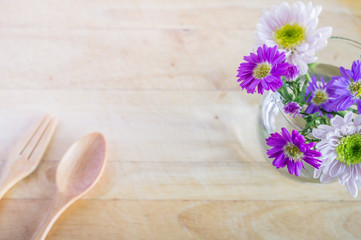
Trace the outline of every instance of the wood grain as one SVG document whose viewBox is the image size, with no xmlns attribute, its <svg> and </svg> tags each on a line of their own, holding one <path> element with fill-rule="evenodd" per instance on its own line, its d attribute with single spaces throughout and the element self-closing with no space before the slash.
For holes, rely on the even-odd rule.
<svg viewBox="0 0 361 240">
<path fill-rule="evenodd" d="M 171 239 L 176 236 L 176 239 L 309 239 L 311 233 L 313 239 L 357 239 L 361 237 L 359 230 L 361 226 L 359 219 L 361 215 L 361 208 L 359 203 L 353 202 L 338 202 L 334 203 L 319 201 L 312 202 L 294 201 L 267 201 L 183 201 L 179 200 L 173 201 L 116 200 L 105 201 L 99 200 L 81 200 L 73 205 L 58 221 L 49 235 L 49 239 Z M 5 200 L 0 205 L 0 209 L 5 209 L 0 217 L 0 221 L 10 222 L 6 226 L 0 225 L 1 234 L 0 239 L 27 239 L 34 229 L 34 225 L 40 221 L 37 212 L 42 212 L 49 203 L 49 200 Z M 31 215 L 24 220 L 20 213 Z M 17 222 L 23 222 L 22 229 L 18 226 Z M 10 238 L 2 238 L 6 235 Z M 8 216 L 5 220 L 4 214 Z"/>
<path fill-rule="evenodd" d="M 102 240 L 129 239 L 301 239 L 360 239 L 360 198 L 353 199 L 338 183 L 319 185 L 295 182 L 279 174 L 266 160 L 257 133 L 257 114 L 260 96 L 252 96 L 240 91 L 235 78 L 237 66 L 253 47 L 255 26 L 263 8 L 282 2 L 261 0 L 248 1 L 238 0 L 172 0 L 131 1 L 125 0 L 63 0 L 0 1 L 0 167 L 13 143 L 36 118 L 46 112 L 56 115 L 59 121 L 55 136 L 38 170 L 12 188 L 0 202 L 0 239 L 22 240 L 30 238 L 49 205 L 54 189 L 55 170 L 59 160 L 69 146 L 78 138 L 93 131 L 101 131 L 108 141 L 109 157 L 104 176 L 92 191 L 68 210 L 58 221 L 50 233 L 48 239 L 98 239 Z M 333 34 L 361 40 L 361 7 L 358 0 L 315 0 L 324 7 L 319 24 L 323 26 L 333 26 Z"/>
<path fill-rule="evenodd" d="M 86 90 L 69 91 L 63 90 L 22 90 L 20 95 L 12 91 L 0 91 L 0 113 L 2 117 L 0 121 L 0 127 L 4 134 L 0 136 L 5 145 L 0 151 L 0 155 L 5 155 L 14 140 L 21 135 L 21 131 L 27 126 L 26 120 L 31 121 L 33 116 L 49 109 L 60 119 L 55 136 L 45 157 L 44 161 L 56 161 L 60 159 L 68 147 L 79 137 L 93 131 L 101 131 L 106 137 L 109 144 L 109 161 L 142 161 L 199 162 L 208 161 L 226 162 L 253 161 L 264 162 L 263 153 L 247 150 L 259 145 L 256 126 L 254 123 L 257 119 L 257 109 L 260 99 L 256 96 L 250 96 L 242 95 L 238 92 L 210 91 L 189 91 L 185 92 L 161 91 L 106 91 L 102 92 Z M 77 104 L 73 104 L 73 95 L 77 95 Z M 15 122 L 19 125 L 19 129 L 11 128 Z M 14 99 L 13 103 L 5 100 Z M 246 138 L 242 138 L 246 134 L 250 135 Z"/>
<path fill-rule="evenodd" d="M 122 199 L 129 200 L 133 199 L 142 200 L 217 200 L 262 201 L 296 201 L 302 199 L 302 201 L 360 201 L 349 196 L 345 187 L 341 187 L 336 183 L 323 185 L 297 182 L 283 177 L 278 173 L 267 163 L 212 163 L 190 162 L 109 162 L 104 175 L 94 189 L 86 195 L 83 199 L 100 199 L 105 200 Z M 11 191 L 5 198 L 10 199 L 50 199 L 54 193 L 55 183 L 54 174 L 57 163 L 52 162 L 42 164 L 37 172 L 27 178 L 15 187 Z"/>
</svg>

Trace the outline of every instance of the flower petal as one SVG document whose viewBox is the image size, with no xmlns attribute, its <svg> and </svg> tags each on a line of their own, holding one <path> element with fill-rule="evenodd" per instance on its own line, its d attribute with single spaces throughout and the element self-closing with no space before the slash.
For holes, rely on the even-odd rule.
<svg viewBox="0 0 361 240">
<path fill-rule="evenodd" d="M 322 174 L 320 178 L 320 182 L 325 183 L 329 183 L 333 181 L 334 179 L 334 178 L 327 174 Z"/>
<path fill-rule="evenodd" d="M 345 184 L 347 189 L 351 195 L 355 198 L 357 197 L 358 193 L 358 189 L 355 181 L 354 181 L 350 179 L 350 180 L 345 183 L 347 184 Z"/>
</svg>

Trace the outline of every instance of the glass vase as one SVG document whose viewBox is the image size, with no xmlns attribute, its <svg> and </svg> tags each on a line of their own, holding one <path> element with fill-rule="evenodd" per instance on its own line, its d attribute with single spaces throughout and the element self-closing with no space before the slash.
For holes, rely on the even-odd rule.
<svg viewBox="0 0 361 240">
<path fill-rule="evenodd" d="M 342 66 L 350 70 L 353 61 L 361 58 L 361 44 L 353 40 L 341 37 L 334 36 L 330 38 L 326 47 L 320 51 L 316 53 L 318 58 L 317 62 L 309 65 L 308 73 L 312 76 L 316 76 L 318 80 L 321 76 L 326 82 L 330 81 L 332 76 L 340 76 L 339 67 Z M 273 159 L 269 159 L 266 153 L 268 147 L 265 140 L 274 132 L 280 132 L 282 127 L 284 127 L 290 131 L 295 129 L 301 132 L 305 125 L 305 120 L 298 116 L 294 118 L 290 115 L 284 112 L 284 106 L 278 93 L 268 92 L 263 97 L 259 110 L 258 124 L 259 134 L 259 139 L 263 148 L 262 150 L 268 162 L 272 164 Z M 306 169 L 302 169 L 301 174 L 299 177 L 289 174 L 287 167 L 274 170 L 294 180 L 304 182 L 319 183 L 319 179 L 314 179 L 313 176 L 314 168 L 306 163 L 304 164 Z"/>
</svg>

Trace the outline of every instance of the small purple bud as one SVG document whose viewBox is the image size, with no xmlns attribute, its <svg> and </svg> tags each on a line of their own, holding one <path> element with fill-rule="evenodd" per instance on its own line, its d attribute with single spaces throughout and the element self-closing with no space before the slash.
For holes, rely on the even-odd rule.
<svg viewBox="0 0 361 240">
<path fill-rule="evenodd" d="M 292 115 L 294 119 L 298 114 L 301 118 L 302 117 L 300 113 L 300 112 L 302 108 L 298 103 L 294 102 L 290 102 L 286 104 L 285 103 L 284 109 L 285 113 Z"/>
<path fill-rule="evenodd" d="M 288 72 L 285 76 L 286 81 L 287 81 L 291 82 L 296 80 L 298 78 L 299 74 L 299 70 L 298 66 L 292 65 L 291 64 L 288 68 Z"/>
</svg>

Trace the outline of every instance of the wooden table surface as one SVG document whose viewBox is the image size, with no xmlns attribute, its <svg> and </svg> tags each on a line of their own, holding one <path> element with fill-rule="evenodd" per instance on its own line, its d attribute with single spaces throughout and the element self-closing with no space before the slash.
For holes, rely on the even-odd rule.
<svg viewBox="0 0 361 240">
<path fill-rule="evenodd" d="M 47 209 L 54 190 L 54 173 L 59 160 L 68 147 L 78 138 L 90 132 L 100 131 L 107 137 L 109 150 L 108 161 L 104 175 L 94 189 L 68 209 L 55 224 L 47 239 L 51 240 L 128 239 L 328 239 L 361 239 L 361 197 L 354 199 L 337 183 L 323 185 L 300 183 L 287 179 L 272 168 L 263 155 L 257 135 L 257 112 L 261 96 L 241 92 L 236 81 L 236 70 L 242 59 L 253 48 L 255 27 L 263 7 L 271 7 L 271 1 L 261 0 L 246 1 L 240 0 L 153 0 L 149 1 L 115 0 L 34 0 L 2 0 L 0 5 L 0 157 L 5 160 L 8 150 L 24 129 L 46 112 L 58 116 L 59 124 L 47 153 L 36 171 L 11 189 L 0 202 L 0 239 L 29 239 Z M 333 26 L 334 34 L 361 40 L 361 2 L 357 0 L 320 0 L 315 2 L 324 6 L 319 26 Z"/>
</svg>

